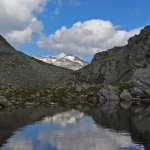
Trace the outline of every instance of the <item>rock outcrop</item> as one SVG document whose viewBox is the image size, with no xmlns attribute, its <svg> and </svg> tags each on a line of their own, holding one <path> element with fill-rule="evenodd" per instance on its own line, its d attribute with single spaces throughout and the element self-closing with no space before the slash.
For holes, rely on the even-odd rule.
<svg viewBox="0 0 150 150">
<path fill-rule="evenodd" d="M 134 80 L 135 82 L 139 82 L 142 84 L 144 83 L 139 81 L 141 80 L 147 83 L 143 85 L 142 88 L 145 88 L 146 84 L 150 85 L 150 26 L 148 26 L 141 30 L 140 35 L 136 35 L 128 40 L 128 44 L 122 47 L 115 47 L 107 51 L 96 53 L 90 64 L 84 67 L 78 71 L 76 73 L 76 82 L 80 81 L 92 84 L 103 83 L 119 82 L 121 81 L 126 82 L 130 80 Z M 146 92 L 149 94 L 149 91 Z"/>
</svg>

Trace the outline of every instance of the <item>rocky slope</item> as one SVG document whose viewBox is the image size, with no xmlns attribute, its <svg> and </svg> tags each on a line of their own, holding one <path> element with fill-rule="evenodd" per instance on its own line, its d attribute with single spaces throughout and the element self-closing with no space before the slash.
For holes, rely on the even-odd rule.
<svg viewBox="0 0 150 150">
<path fill-rule="evenodd" d="M 57 85 L 57 84 L 61 85 L 62 81 L 68 76 L 69 76 L 72 71 L 67 69 L 48 64 L 45 63 L 34 58 L 28 56 L 16 50 L 1 36 L 0 37 L 0 84 L 11 84 L 16 86 L 17 87 L 27 87 L 25 88 L 32 87 L 43 87 L 43 88 Z"/>
<path fill-rule="evenodd" d="M 150 26 L 148 26 L 141 30 L 140 34 L 130 38 L 127 45 L 122 47 L 115 47 L 109 50 L 104 52 L 100 52 L 96 54 L 95 55 L 90 64 L 75 72 L 76 79 L 76 84 L 79 80 L 80 81 L 92 84 L 104 83 L 121 82 L 134 81 L 134 83 L 139 85 L 143 88 L 148 89 L 149 86 L 150 88 Z M 150 94 L 149 90 L 146 91 Z"/>
<path fill-rule="evenodd" d="M 52 64 L 58 66 L 59 66 L 73 70 L 77 70 L 83 67 L 89 63 L 81 59 L 70 54 L 62 54 L 58 56 L 32 56 L 35 58 L 47 63 Z"/>
</svg>

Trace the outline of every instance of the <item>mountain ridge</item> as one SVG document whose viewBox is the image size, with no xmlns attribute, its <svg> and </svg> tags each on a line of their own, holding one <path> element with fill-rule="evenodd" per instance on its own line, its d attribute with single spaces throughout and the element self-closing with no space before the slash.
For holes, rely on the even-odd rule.
<svg viewBox="0 0 150 150">
<path fill-rule="evenodd" d="M 73 70 L 77 70 L 83 67 L 89 63 L 77 57 L 72 55 L 73 54 L 65 54 L 63 53 L 57 56 L 32 56 L 35 58 L 47 63 L 52 64 L 58 66 L 59 66 Z"/>
</svg>

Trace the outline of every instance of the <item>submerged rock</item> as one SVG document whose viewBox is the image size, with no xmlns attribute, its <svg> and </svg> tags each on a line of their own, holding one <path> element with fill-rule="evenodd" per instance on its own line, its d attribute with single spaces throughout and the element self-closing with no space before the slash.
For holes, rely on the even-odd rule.
<svg viewBox="0 0 150 150">
<path fill-rule="evenodd" d="M 121 100 L 128 101 L 132 101 L 132 96 L 130 92 L 126 89 L 124 89 L 122 93 L 120 95 Z"/>
<path fill-rule="evenodd" d="M 130 109 L 132 105 L 132 101 L 122 101 L 121 100 L 120 105 L 123 109 Z"/>
</svg>

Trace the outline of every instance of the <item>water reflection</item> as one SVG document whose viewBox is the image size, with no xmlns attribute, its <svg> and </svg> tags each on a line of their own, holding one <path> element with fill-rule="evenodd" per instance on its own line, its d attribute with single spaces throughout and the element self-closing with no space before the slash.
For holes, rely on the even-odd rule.
<svg viewBox="0 0 150 150">
<path fill-rule="evenodd" d="M 125 112 L 114 114 L 110 116 L 105 115 L 97 109 L 90 109 L 84 112 L 85 113 L 75 110 L 71 110 L 60 108 L 32 108 L 28 109 L 19 109 L 23 112 L 22 114 L 17 111 L 11 112 L 12 115 L 10 115 L 11 120 L 10 122 L 7 114 L 8 126 L 5 121 L 6 128 L 12 124 L 11 130 L 5 131 L 8 133 L 3 135 L 7 136 L 7 142 L 1 141 L 3 144 L 1 148 L 3 150 L 145 150 L 144 146 L 141 141 L 140 144 L 135 144 L 133 141 L 133 134 L 136 134 L 131 131 L 135 129 L 131 126 L 130 112 Z M 19 119 L 23 120 L 18 126 L 18 122 L 15 121 Z M 0 116 L 0 124 L 1 124 L 3 120 Z M 2 130 L 0 126 L 0 134 Z M 139 137 L 141 135 L 136 132 Z M 134 136 L 134 140 L 138 137 Z M 20 128 L 18 131 L 19 126 L 24 128 Z M 21 115 L 23 118 L 21 119 Z"/>
<path fill-rule="evenodd" d="M 65 125 L 76 123 L 76 122 L 84 117 L 84 113 L 82 112 L 80 112 L 76 110 L 69 110 L 71 111 L 63 112 L 62 112 L 51 117 L 45 117 L 42 122 L 49 123 L 54 123 L 54 122 L 61 125 L 62 126 L 67 126 Z"/>
<path fill-rule="evenodd" d="M 47 116 L 52 116 L 57 113 L 60 112 L 65 111 L 66 109 L 58 107 L 50 107 L 52 108 L 46 107 L 42 107 L 38 108 L 39 107 L 35 108 L 11 108 L 5 109 L 2 111 L 0 111 L 0 146 L 6 142 L 7 142 L 7 139 L 13 135 L 15 131 L 19 130 L 26 125 L 34 122 L 41 119 L 42 118 Z"/>
</svg>

